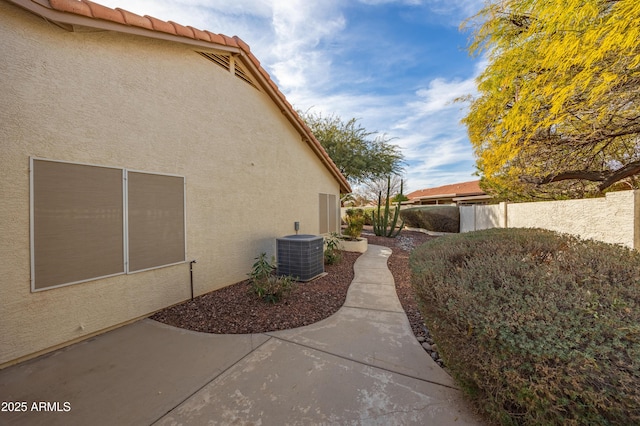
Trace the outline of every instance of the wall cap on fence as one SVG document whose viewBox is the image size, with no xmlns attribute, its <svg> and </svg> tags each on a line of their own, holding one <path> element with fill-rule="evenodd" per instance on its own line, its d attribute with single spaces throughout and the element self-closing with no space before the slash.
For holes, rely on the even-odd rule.
<svg viewBox="0 0 640 426">
<path fill-rule="evenodd" d="M 417 228 L 407 227 L 406 226 L 402 229 L 409 231 L 412 231 L 424 233 L 431 236 L 440 236 L 453 235 L 457 233 L 440 232 L 432 231 L 421 228 Z"/>
</svg>

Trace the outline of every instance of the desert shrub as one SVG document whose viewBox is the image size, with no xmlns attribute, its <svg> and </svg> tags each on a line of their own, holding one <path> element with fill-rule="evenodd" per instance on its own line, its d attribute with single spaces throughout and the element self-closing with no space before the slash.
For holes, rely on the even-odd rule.
<svg viewBox="0 0 640 426">
<path fill-rule="evenodd" d="M 359 208 L 357 209 L 349 209 L 346 211 L 346 215 L 345 219 L 346 227 L 343 232 L 347 236 L 350 238 L 356 239 L 360 237 L 363 227 L 365 223 L 364 210 Z"/>
<path fill-rule="evenodd" d="M 363 209 L 364 215 L 364 225 L 372 226 L 373 224 L 373 216 L 375 209 L 376 208 L 371 207 Z"/>
<path fill-rule="evenodd" d="M 493 229 L 432 240 L 415 250 L 411 257 L 413 281 L 426 322 L 455 378 L 492 419 L 506 425 L 558 424 L 583 425 L 614 425 L 640 424 L 640 254 L 625 248 L 539 230 L 523 229 Z"/>
<path fill-rule="evenodd" d="M 260 298 L 271 303 L 276 303 L 289 295 L 295 284 L 294 278 L 289 276 L 278 276 L 275 274 L 276 268 L 273 258 L 270 262 L 266 257 L 266 253 L 262 253 L 255 259 L 256 261 L 252 267 L 252 271 L 249 273 L 252 291 Z"/>
<path fill-rule="evenodd" d="M 405 226 L 425 229 L 429 231 L 455 233 L 459 232 L 460 221 L 459 208 L 456 206 L 424 206 L 405 209 L 401 210 L 400 216 L 405 220 Z"/>
<path fill-rule="evenodd" d="M 339 263 L 341 259 L 341 253 L 338 249 L 340 240 L 338 234 L 334 232 L 329 235 L 324 237 L 324 263 L 330 265 Z"/>
</svg>

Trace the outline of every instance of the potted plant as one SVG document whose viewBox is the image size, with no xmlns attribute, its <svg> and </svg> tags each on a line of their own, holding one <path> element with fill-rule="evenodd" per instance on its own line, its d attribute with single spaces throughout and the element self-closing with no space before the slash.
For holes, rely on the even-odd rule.
<svg viewBox="0 0 640 426">
<path fill-rule="evenodd" d="M 346 216 L 345 221 L 347 226 L 343 231 L 343 235 L 341 239 L 340 249 L 346 251 L 366 252 L 367 248 L 367 240 L 361 237 L 362 230 L 365 222 L 364 209 L 348 209 L 346 212 Z"/>
<path fill-rule="evenodd" d="M 364 209 L 348 209 L 346 212 L 346 216 L 345 221 L 347 226 L 343 232 L 345 239 L 352 240 L 357 240 L 360 238 L 365 221 L 364 213 Z"/>
</svg>

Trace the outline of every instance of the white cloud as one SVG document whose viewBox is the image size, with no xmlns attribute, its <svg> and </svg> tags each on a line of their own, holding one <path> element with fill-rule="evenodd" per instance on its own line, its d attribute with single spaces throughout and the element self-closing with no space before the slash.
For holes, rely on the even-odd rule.
<svg viewBox="0 0 640 426">
<path fill-rule="evenodd" d="M 485 5 L 485 0 L 423 0 L 421 3 L 427 4 L 432 11 L 441 15 L 450 15 L 455 16 L 460 19 L 465 19 L 474 15 Z"/>
<path fill-rule="evenodd" d="M 289 89 L 306 86 L 312 83 L 316 84 L 330 77 L 331 59 L 329 53 L 317 48 L 322 41 L 336 37 L 344 29 L 346 22 L 344 17 L 336 6 L 333 1 L 315 2 L 310 2 L 303 0 L 289 0 L 287 1 L 274 1 L 272 5 L 272 15 L 271 19 L 274 35 L 268 46 L 261 46 L 260 50 L 268 52 L 272 70 L 276 80 L 280 85 Z"/>
<path fill-rule="evenodd" d="M 433 79 L 428 86 L 408 95 L 401 94 L 384 96 L 373 94 L 341 93 L 327 96 L 319 96 L 314 92 L 294 91 L 287 94 L 290 100 L 302 110 L 310 108 L 325 115 L 334 113 L 345 119 L 356 117 L 366 129 L 384 134 L 400 147 L 408 164 L 404 171 L 408 180 L 407 192 L 428 187 L 463 181 L 473 180 L 473 156 L 467 139 L 466 128 L 459 123 L 465 113 L 465 104 L 452 102 L 458 97 L 475 92 L 474 77 L 461 81 L 447 81 L 441 78 Z"/>
<path fill-rule="evenodd" d="M 412 105 L 418 109 L 420 113 L 427 114 L 430 112 L 455 107 L 455 100 L 460 97 L 475 91 L 475 82 L 471 79 L 459 81 L 448 81 L 443 78 L 437 78 L 431 81 L 428 88 L 419 90 L 416 94 L 420 100 Z"/>
<path fill-rule="evenodd" d="M 231 36 L 237 35 L 247 42 L 246 35 L 260 34 L 269 29 L 264 23 L 271 15 L 271 9 L 267 1 L 261 0 L 163 0 L 97 0 L 97 2 L 111 8 L 118 7 L 143 16 L 148 15 L 162 20 L 176 22 L 180 24 Z"/>
<path fill-rule="evenodd" d="M 466 104 L 454 101 L 459 97 L 475 93 L 475 82 L 473 76 L 468 79 L 448 81 L 442 78 L 434 78 L 427 87 L 417 90 L 414 98 L 407 101 L 404 117 L 395 123 L 392 131 L 397 132 L 399 144 L 411 164 L 407 169 L 412 190 L 460 181 L 471 180 L 473 158 L 465 127 L 460 122 L 466 112 Z"/>
</svg>

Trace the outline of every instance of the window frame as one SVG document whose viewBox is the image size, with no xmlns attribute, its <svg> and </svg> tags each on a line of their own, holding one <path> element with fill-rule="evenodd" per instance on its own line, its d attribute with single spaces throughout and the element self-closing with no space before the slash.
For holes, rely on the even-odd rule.
<svg viewBox="0 0 640 426">
<path fill-rule="evenodd" d="M 125 227 L 126 263 L 126 270 L 129 275 L 147 271 L 185 263 L 187 258 L 187 223 L 186 200 L 186 180 L 185 176 L 174 174 L 149 172 L 140 170 L 129 169 L 125 169 L 126 188 L 125 197 L 125 201 L 126 205 L 125 212 L 126 219 L 124 229 Z M 129 189 L 128 178 L 129 172 L 134 173 L 178 178 L 182 178 L 183 182 L 182 192 L 183 212 L 183 248 L 184 246 L 183 260 L 171 263 L 132 271 L 130 268 L 129 243 L 129 223 Z"/>
<path fill-rule="evenodd" d="M 182 175 L 130 169 L 122 167 L 100 165 L 96 164 L 52 159 L 39 157 L 29 157 L 29 209 L 30 221 L 29 228 L 30 234 L 29 238 L 30 244 L 30 287 L 32 293 L 44 291 L 122 275 L 129 275 L 152 270 L 187 263 L 187 222 L 186 177 Z M 37 161 L 119 170 L 121 171 L 122 209 L 123 270 L 121 272 L 68 282 L 40 288 L 36 288 L 36 255 L 35 178 L 35 165 Z M 180 178 L 183 180 L 182 194 L 183 228 L 183 241 L 184 251 L 183 260 L 167 264 L 158 265 L 143 269 L 130 271 L 129 246 L 129 217 L 128 198 L 129 194 L 128 179 L 128 172 Z"/>
</svg>

